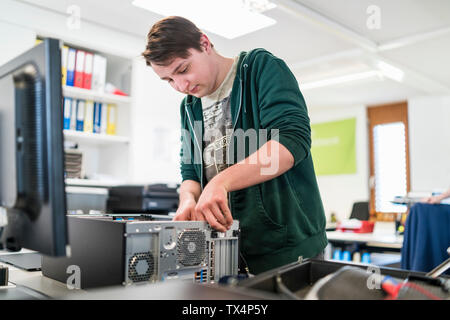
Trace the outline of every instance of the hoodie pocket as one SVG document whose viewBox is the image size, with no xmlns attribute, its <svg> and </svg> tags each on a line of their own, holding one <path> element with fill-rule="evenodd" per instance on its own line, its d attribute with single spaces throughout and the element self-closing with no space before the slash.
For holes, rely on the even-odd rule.
<svg viewBox="0 0 450 320">
<path fill-rule="evenodd" d="M 236 191 L 233 195 L 233 216 L 240 221 L 242 251 L 247 255 L 263 255 L 268 254 L 281 248 L 286 244 L 287 238 L 287 226 L 276 223 L 265 210 L 262 200 L 259 185 L 242 190 Z"/>
</svg>

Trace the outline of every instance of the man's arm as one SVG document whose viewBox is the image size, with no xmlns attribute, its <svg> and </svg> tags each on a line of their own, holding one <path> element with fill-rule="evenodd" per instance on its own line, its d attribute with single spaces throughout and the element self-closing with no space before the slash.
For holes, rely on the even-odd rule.
<svg viewBox="0 0 450 320">
<path fill-rule="evenodd" d="M 287 171 L 294 165 L 294 158 L 287 148 L 275 140 L 270 140 L 258 150 L 247 158 L 223 171 L 212 180 L 217 180 L 217 183 L 223 185 L 225 189 L 229 192 L 246 188 L 275 178 Z"/>
<path fill-rule="evenodd" d="M 294 163 L 294 157 L 283 145 L 274 140 L 270 140 L 254 153 L 245 159 L 238 163 L 229 167 L 214 177 L 206 186 L 202 192 L 195 208 L 194 216 L 195 220 L 205 220 L 214 228 L 223 232 L 230 228 L 233 220 L 227 202 L 227 193 L 233 191 L 243 189 L 272 179 L 282 174 L 291 168 Z"/>
<path fill-rule="evenodd" d="M 201 188 L 200 184 L 196 181 L 192 180 L 186 180 L 181 183 L 179 191 L 180 195 L 179 196 L 179 206 L 177 210 L 176 214 L 173 220 L 193 220 L 193 216 L 195 207 L 198 199 L 199 199 L 201 192 Z"/>
<path fill-rule="evenodd" d="M 197 203 L 194 219 L 199 220 L 207 220 L 210 225 L 222 232 L 231 226 L 232 218 L 227 201 L 227 192 L 241 189 L 273 179 L 282 174 L 305 159 L 310 155 L 311 139 L 311 130 L 305 102 L 298 86 L 297 80 L 284 61 L 274 57 L 270 54 L 262 54 L 257 56 L 253 63 L 254 72 L 250 74 L 258 89 L 257 101 L 259 110 L 260 127 L 271 133 L 272 139 L 243 161 L 228 168 L 212 179 L 205 187 Z M 276 130 L 275 136 L 271 131 Z"/>
</svg>

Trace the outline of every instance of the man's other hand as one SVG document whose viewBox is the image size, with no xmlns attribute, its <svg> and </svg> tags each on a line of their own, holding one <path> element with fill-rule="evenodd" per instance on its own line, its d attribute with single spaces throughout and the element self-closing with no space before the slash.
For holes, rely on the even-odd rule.
<svg viewBox="0 0 450 320">
<path fill-rule="evenodd" d="M 173 219 L 175 221 L 179 221 L 194 220 L 194 213 L 196 205 L 196 203 L 194 199 L 187 199 L 180 203 L 180 204 Z"/>
</svg>

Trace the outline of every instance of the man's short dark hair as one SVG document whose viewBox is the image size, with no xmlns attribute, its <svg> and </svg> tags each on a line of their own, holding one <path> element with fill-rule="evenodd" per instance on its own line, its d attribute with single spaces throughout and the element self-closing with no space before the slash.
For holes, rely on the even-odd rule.
<svg viewBox="0 0 450 320">
<path fill-rule="evenodd" d="M 202 34 L 201 30 L 193 23 L 185 18 L 177 16 L 169 16 L 155 23 L 150 30 L 147 36 L 147 42 L 146 49 L 142 54 L 146 61 L 147 66 L 154 64 L 162 66 L 168 66 L 175 58 L 186 58 L 190 56 L 188 50 L 192 48 L 202 52 L 200 41 Z"/>
</svg>

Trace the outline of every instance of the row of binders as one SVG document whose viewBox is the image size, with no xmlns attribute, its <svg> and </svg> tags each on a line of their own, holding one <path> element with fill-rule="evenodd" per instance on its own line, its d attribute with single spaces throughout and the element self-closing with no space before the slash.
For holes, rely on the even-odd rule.
<svg viewBox="0 0 450 320">
<path fill-rule="evenodd" d="M 72 48 L 66 45 L 62 49 L 61 57 L 62 75 L 62 85 L 70 86 L 103 92 L 105 88 L 106 74 L 107 60 L 104 56 L 83 50 Z"/>
<path fill-rule="evenodd" d="M 64 97 L 63 111 L 64 117 L 63 126 L 64 130 L 69 130 L 100 134 L 116 135 L 117 105 L 98 102 L 90 100 L 77 99 L 69 97 Z"/>
</svg>

